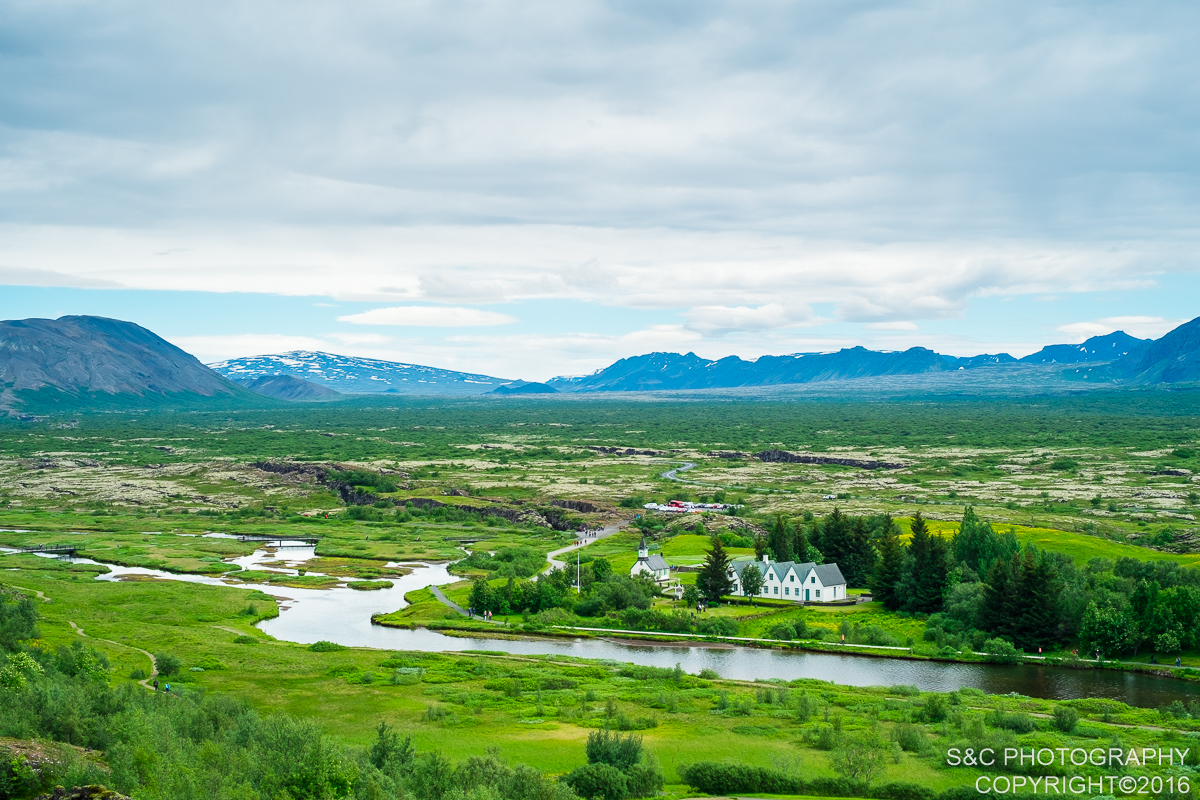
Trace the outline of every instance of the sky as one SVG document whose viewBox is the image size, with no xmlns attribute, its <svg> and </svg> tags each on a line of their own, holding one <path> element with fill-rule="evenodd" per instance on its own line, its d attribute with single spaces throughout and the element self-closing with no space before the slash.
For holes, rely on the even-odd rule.
<svg viewBox="0 0 1200 800">
<path fill-rule="evenodd" d="M 591 2 L 207 2 L 201 4 L 8 0 L 0 3 L 0 319 L 92 314 L 136 321 L 207 362 L 292 349 L 322 350 L 530 380 L 591 372 L 624 357 L 661 350 L 715 357 L 922 346 L 953 355 L 1029 351 L 1117 330 L 1154 338 L 1199 315 L 1200 59 L 1194 40 L 1200 9 L 1195 3 L 1039 2 Z"/>
</svg>

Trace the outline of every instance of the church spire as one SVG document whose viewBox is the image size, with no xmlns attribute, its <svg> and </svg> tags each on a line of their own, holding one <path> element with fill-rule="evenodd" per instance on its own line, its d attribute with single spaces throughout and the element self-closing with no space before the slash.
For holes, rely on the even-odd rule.
<svg viewBox="0 0 1200 800">
<path fill-rule="evenodd" d="M 638 550 L 638 559 L 648 559 L 648 548 L 645 536 L 643 533 Z"/>
</svg>

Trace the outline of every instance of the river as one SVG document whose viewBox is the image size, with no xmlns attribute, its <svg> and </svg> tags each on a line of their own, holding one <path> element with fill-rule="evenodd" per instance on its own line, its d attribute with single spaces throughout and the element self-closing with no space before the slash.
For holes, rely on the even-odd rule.
<svg viewBox="0 0 1200 800">
<path fill-rule="evenodd" d="M 708 668 L 727 678 L 743 680 L 812 678 L 856 686 L 907 684 L 925 691 L 947 691 L 971 686 L 993 695 L 1011 693 L 1051 699 L 1098 697 L 1119 700 L 1134 706 L 1159 707 L 1176 700 L 1200 699 L 1200 685 L 1157 676 L 1108 670 L 1083 670 L 1027 664 L 1019 665 L 966 664 L 742 647 L 637 643 L 626 640 L 562 637 L 528 637 L 517 639 L 448 636 L 428 629 L 409 630 L 373 625 L 371 616 L 405 607 L 404 593 L 432 585 L 442 585 L 456 581 L 446 564 L 405 563 L 413 572 L 392 580 L 393 588 L 366 592 L 342 588 L 320 590 L 270 586 L 258 587 L 280 600 L 281 615 L 258 626 L 274 638 L 305 644 L 325 640 L 348 646 L 396 650 L 437 651 L 488 651 L 527 655 L 561 655 L 662 667 L 680 666 L 690 674 Z M 245 568 L 294 571 L 294 566 L 313 557 L 313 547 L 285 547 L 276 552 L 261 550 L 235 561 Z M 213 585 L 229 585 L 218 577 L 174 574 L 156 570 L 107 565 L 112 571 L 97 580 L 118 580 L 127 575 L 141 575 Z M 98 563 L 84 558 L 73 558 L 76 563 Z"/>
</svg>

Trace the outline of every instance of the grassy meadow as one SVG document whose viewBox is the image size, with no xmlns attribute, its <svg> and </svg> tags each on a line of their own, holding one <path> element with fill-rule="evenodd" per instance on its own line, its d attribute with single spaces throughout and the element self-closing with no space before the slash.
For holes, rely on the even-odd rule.
<svg viewBox="0 0 1200 800">
<path fill-rule="evenodd" d="M 691 796 L 678 779 L 679 764 L 734 758 L 756 765 L 833 776 L 828 752 L 840 736 L 873 729 L 893 743 L 882 780 L 912 781 L 938 790 L 964 784 L 968 776 L 942 766 L 945 747 L 982 737 L 1011 746 L 1150 746 L 1200 732 L 1200 708 L 1168 712 L 1091 699 L 1056 702 L 967 691 L 934 696 L 905 687 L 852 688 L 814 681 L 748 683 L 612 663 L 485 653 L 424 653 L 342 648 L 321 652 L 266 636 L 253 623 L 278 614 L 277 587 L 323 588 L 398 579 L 416 562 L 457 561 L 469 551 L 493 553 L 521 548 L 529 564 L 574 541 L 577 528 L 625 524 L 621 531 L 585 547 L 580 560 L 608 559 L 615 573 L 629 573 L 641 533 L 631 524 L 646 502 L 685 499 L 738 503 L 737 516 L 657 517 L 650 547 L 676 567 L 695 568 L 703 561 L 713 532 L 764 532 L 778 515 L 891 514 L 906 541 L 912 516 L 920 511 L 935 536 L 951 537 L 968 504 L 996 529 L 1082 564 L 1128 557 L 1195 568 L 1200 560 L 1200 396 L 1185 392 L 1093 393 L 1078 397 L 893 399 L 888 401 L 678 399 L 360 399 L 283 409 L 57 414 L 32 420 L 0 419 L 0 549 L 67 544 L 98 565 L 0 553 L 0 584 L 43 598 L 40 648 L 83 640 L 108 656 L 113 684 L 134 683 L 151 668 L 146 652 L 176 655 L 184 670 L 171 680 L 184 692 L 224 693 L 307 719 L 349 746 L 366 746 L 380 720 L 413 737 L 419 750 L 437 749 L 456 760 L 497 748 L 503 757 L 558 774 L 580 765 L 588 732 L 607 726 L 639 731 L 663 764 L 669 798 Z M 793 646 L 826 647 L 843 632 L 881 632 L 919 658 L 946 657 L 924 634 L 923 616 L 887 611 L 880 603 L 804 608 L 769 602 L 714 606 L 705 614 L 734 619 L 740 637 L 770 638 L 773 627 L 803 621 L 811 639 Z M 231 563 L 264 546 L 235 537 L 319 537 L 315 555 L 297 575 Z M 422 588 L 382 620 L 390 624 L 469 630 L 498 629 L 466 620 Z M 221 578 L 221 586 L 145 578 L 97 582 L 107 564 Z M 899 465 L 888 469 L 762 461 L 752 454 L 770 449 Z M 512 634 L 552 631 L 536 614 L 498 618 Z M 464 580 L 441 588 L 450 599 L 466 607 L 473 577 L 492 574 L 463 568 Z M 372 479 L 345 487 L 301 467 Z M 1053 719 L 1058 706 L 1074 708 L 1079 724 L 1064 731 Z M 672 482 L 661 474 L 685 462 L 697 465 Z M 371 502 L 346 504 L 346 492 L 369 493 Z M 682 604 L 663 598 L 653 608 L 683 612 Z M 731 557 L 754 556 L 753 548 L 730 546 Z M 1200 666 L 1200 652 L 1184 652 L 1184 665 Z M 685 585 L 696 583 L 695 571 L 677 573 Z"/>
</svg>

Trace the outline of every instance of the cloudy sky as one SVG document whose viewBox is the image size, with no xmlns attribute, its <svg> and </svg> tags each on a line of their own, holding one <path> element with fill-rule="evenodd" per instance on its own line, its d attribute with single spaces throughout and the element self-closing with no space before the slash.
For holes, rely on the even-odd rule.
<svg viewBox="0 0 1200 800">
<path fill-rule="evenodd" d="M 957 355 L 1007 351 L 1015 355 L 1113 330 L 1153 337 L 1200 313 L 1197 250 L 1200 56 L 1194 43 L 1200 9 L 1195 3 L 750 2 L 313 2 L 195 3 L 0 0 L 0 318 L 96 314 L 140 322 L 207 361 L 303 347 L 530 379 L 588 372 L 622 357 L 657 350 L 750 357 L 862 345 L 893 350 L 920 345 Z"/>
</svg>

